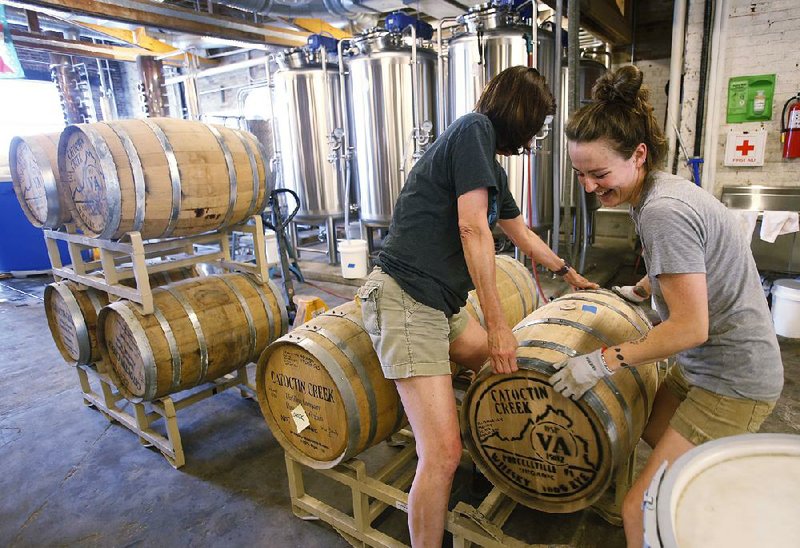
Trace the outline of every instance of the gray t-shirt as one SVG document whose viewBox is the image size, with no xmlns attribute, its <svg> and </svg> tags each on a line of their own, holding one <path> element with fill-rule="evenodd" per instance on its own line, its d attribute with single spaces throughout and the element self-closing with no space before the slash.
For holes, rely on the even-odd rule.
<svg viewBox="0 0 800 548">
<path fill-rule="evenodd" d="M 776 401 L 783 387 L 783 367 L 772 321 L 748 239 L 725 206 L 709 193 L 683 178 L 662 172 L 653 172 L 639 206 L 630 210 L 643 246 L 643 253 L 657 310 L 663 321 L 670 316 L 658 282 L 659 274 L 706 273 L 708 288 L 709 338 L 703 345 L 678 353 L 678 361 L 690 383 L 721 395 L 767 401 Z"/>
</svg>

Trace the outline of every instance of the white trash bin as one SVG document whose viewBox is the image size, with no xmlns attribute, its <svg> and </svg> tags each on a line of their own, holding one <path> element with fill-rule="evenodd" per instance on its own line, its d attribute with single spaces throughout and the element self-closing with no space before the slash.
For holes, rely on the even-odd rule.
<svg viewBox="0 0 800 548">
<path fill-rule="evenodd" d="M 348 279 L 352 279 L 363 278 L 367 276 L 369 259 L 367 241 L 360 239 L 354 239 L 350 240 L 338 240 L 338 249 L 341 260 L 341 269 L 343 278 Z"/>
<path fill-rule="evenodd" d="M 772 296 L 772 315 L 776 333 L 784 337 L 793 338 L 800 338 L 800 281 L 792 279 L 779 279 L 774 282 L 771 292 Z"/>
</svg>

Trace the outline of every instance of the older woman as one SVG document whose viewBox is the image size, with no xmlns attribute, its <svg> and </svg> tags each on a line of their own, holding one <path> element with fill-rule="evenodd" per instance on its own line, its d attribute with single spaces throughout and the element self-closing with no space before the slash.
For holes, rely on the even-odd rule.
<svg viewBox="0 0 800 548">
<path fill-rule="evenodd" d="M 495 154 L 512 155 L 529 146 L 548 114 L 554 112 L 554 99 L 537 70 L 517 65 L 502 72 L 489 82 L 474 111 L 451 124 L 414 166 L 397 201 L 392 222 L 374 271 L 358 293 L 365 323 L 387 379 L 394 379 L 415 436 L 419 461 L 409 496 L 409 527 L 413 546 L 441 546 L 452 480 L 462 452 L 449 360 L 477 370 L 489 356 L 495 373 L 515 372 L 517 342 L 501 311 L 495 281 L 495 266 L 492 227 L 497 223 L 518 248 L 577 287 L 595 287 L 550 250 L 546 244 L 526 227 L 508 187 L 507 178 Z M 486 331 L 462 308 L 474 284 L 486 322 Z"/>
</svg>

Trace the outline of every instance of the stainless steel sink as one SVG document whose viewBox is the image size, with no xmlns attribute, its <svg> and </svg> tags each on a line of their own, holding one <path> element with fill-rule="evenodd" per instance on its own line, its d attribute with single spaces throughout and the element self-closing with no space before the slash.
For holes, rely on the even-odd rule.
<svg viewBox="0 0 800 548">
<path fill-rule="evenodd" d="M 733 209 L 783 211 L 800 211 L 800 188 L 794 187 L 741 186 L 723 186 L 721 200 L 727 207 Z"/>
</svg>

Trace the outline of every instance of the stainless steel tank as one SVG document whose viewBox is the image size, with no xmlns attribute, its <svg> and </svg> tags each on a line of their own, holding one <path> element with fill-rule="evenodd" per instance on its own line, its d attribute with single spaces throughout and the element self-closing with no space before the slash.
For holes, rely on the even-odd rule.
<svg viewBox="0 0 800 548">
<path fill-rule="evenodd" d="M 296 48 L 277 55 L 278 70 L 273 74 L 273 102 L 280 157 L 280 185 L 296 192 L 300 199 L 300 208 L 294 220 L 315 224 L 330 218 L 341 218 L 344 212 L 344 185 L 335 155 L 332 151 L 335 130 L 342 128 L 342 115 L 340 101 L 338 68 L 335 62 L 327 62 L 324 70 L 319 52 L 311 52 L 305 48 Z"/>
<path fill-rule="evenodd" d="M 416 75 L 412 75 L 412 47 L 400 35 L 377 27 L 354 38 L 348 60 L 348 108 L 351 145 L 354 149 L 353 162 L 353 176 L 359 190 L 361 222 L 367 226 L 385 227 L 390 223 L 395 202 L 415 159 L 435 133 L 436 107 L 436 54 L 430 48 L 417 46 L 416 51 Z"/>
<path fill-rule="evenodd" d="M 592 89 L 596 81 L 608 70 L 604 64 L 593 58 L 582 57 L 579 62 L 578 84 L 579 88 L 579 102 L 577 108 L 590 103 L 592 99 Z M 561 202 L 562 206 L 576 207 L 576 202 L 572 182 L 572 174 L 568 164 L 566 135 L 562 133 L 559 138 L 563 152 L 561 157 L 562 163 L 562 181 Z M 562 89 L 560 102 L 561 112 L 565 125 L 568 120 L 569 91 L 568 87 L 566 61 L 564 59 L 562 71 Z M 587 206 L 590 210 L 599 208 L 600 204 L 594 193 L 586 193 Z"/>
<path fill-rule="evenodd" d="M 491 78 L 507 68 L 518 65 L 529 65 L 531 26 L 523 24 L 519 17 L 506 7 L 482 5 L 474 8 L 458 19 L 463 27 L 449 40 L 448 51 L 449 78 L 448 89 L 448 123 L 473 110 L 485 86 Z M 498 159 L 508 175 L 510 189 L 526 220 L 530 219 L 533 228 L 540 232 L 550 229 L 553 223 L 553 162 L 552 153 L 554 140 L 552 134 L 538 142 L 540 147 L 534 157 L 518 156 Z M 550 84 L 553 79 L 553 47 L 552 33 L 538 28 L 536 53 L 538 70 Z M 530 176 L 530 169 L 533 173 L 531 200 L 525 187 Z"/>
</svg>

